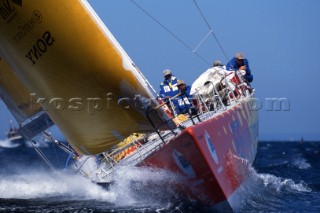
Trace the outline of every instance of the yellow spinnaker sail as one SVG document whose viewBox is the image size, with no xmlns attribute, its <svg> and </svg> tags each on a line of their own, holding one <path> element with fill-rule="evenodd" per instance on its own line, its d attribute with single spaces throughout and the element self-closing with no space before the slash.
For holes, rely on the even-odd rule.
<svg viewBox="0 0 320 213">
<path fill-rule="evenodd" d="M 29 0 L 15 1 L 5 0 L 0 2 L 0 53 L 13 68 L 17 75 L 30 90 L 34 91 L 39 102 L 62 132 L 69 142 L 78 152 L 86 154 L 95 154 L 106 150 L 134 132 L 144 132 L 153 130 L 144 115 L 145 106 L 144 101 L 154 97 L 151 92 L 129 58 L 86 1 L 82 0 Z M 137 100 L 143 100 L 138 102 L 139 106 L 134 106 Z"/>
<path fill-rule="evenodd" d="M 0 60 L 0 96 L 10 111 L 18 122 L 21 123 L 35 115 L 42 110 L 41 109 L 40 105 L 35 103 L 35 100 L 32 100 L 31 92 L 19 81 L 17 77 L 9 66 L 5 62 L 1 57 Z"/>
</svg>

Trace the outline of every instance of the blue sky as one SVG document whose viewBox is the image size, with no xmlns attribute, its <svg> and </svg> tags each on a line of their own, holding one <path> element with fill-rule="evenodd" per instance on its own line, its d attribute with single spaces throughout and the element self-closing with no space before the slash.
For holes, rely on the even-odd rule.
<svg viewBox="0 0 320 213">
<path fill-rule="evenodd" d="M 288 139 L 298 139 L 302 137 L 308 140 L 320 140 L 320 114 L 319 110 L 320 72 L 320 0 L 273 0 L 263 1 L 245 0 L 241 1 L 237 0 L 216 1 L 212 0 L 196 0 L 227 54 L 228 58 L 232 58 L 237 51 L 243 51 L 249 60 L 254 79 L 252 86 L 256 89 L 257 97 L 263 107 L 259 110 L 260 120 L 260 138 L 265 140 Z M 89 0 L 89 2 L 118 41 L 154 87 L 157 91 L 162 80 L 162 70 L 168 68 L 179 78 L 190 84 L 203 72 L 210 66 L 201 60 L 138 8 L 129 0 Z M 209 31 L 207 26 L 198 12 L 193 0 L 134 0 L 190 47 L 194 49 Z M 211 63 L 219 58 L 224 64 L 228 62 L 214 39 L 211 35 L 196 52 Z M 290 103 L 290 111 L 267 111 L 268 98 L 286 98 Z M 12 116 L 0 102 L 0 138 L 4 138 L 4 132 Z"/>
</svg>

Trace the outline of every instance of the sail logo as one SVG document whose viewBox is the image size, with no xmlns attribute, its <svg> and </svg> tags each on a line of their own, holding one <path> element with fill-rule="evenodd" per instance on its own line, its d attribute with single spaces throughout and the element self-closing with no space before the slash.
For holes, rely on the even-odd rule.
<svg viewBox="0 0 320 213">
<path fill-rule="evenodd" d="M 16 9 L 12 3 L 12 1 L 8 0 L 2 0 L 0 3 L 0 14 L 3 20 L 7 22 L 10 22 L 16 15 L 17 14 Z M 13 3 L 17 4 L 21 6 L 22 6 L 22 1 L 13 1 Z"/>
<path fill-rule="evenodd" d="M 219 164 L 219 162 L 215 147 L 214 146 L 210 136 L 206 130 L 205 132 L 205 136 L 206 142 L 212 157 L 216 164 Z"/>
<path fill-rule="evenodd" d="M 39 38 L 33 46 L 28 52 L 25 56 L 32 64 L 33 65 L 38 61 L 43 54 L 47 52 L 48 48 L 49 47 L 53 44 L 55 40 L 54 39 L 49 31 L 47 31 L 41 36 L 43 37 Z"/>
<path fill-rule="evenodd" d="M 14 39 L 18 42 L 24 38 L 35 26 L 39 25 L 42 21 L 42 15 L 39 11 L 35 10 L 34 10 L 31 18 L 24 23 L 16 27 L 18 31 L 14 37 Z"/>
</svg>

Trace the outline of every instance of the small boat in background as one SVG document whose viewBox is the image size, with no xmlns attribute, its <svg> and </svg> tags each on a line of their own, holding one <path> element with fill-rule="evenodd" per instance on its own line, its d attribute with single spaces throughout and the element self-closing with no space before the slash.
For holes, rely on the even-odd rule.
<svg viewBox="0 0 320 213">
<path fill-rule="evenodd" d="M 12 121 L 10 121 L 9 128 L 6 132 L 5 135 L 6 135 L 6 139 L 2 141 L 1 142 L 0 146 L 6 148 L 13 148 L 25 145 L 25 141 L 21 134 L 19 133 L 17 128 L 14 126 Z"/>
<path fill-rule="evenodd" d="M 10 143 L 12 146 L 13 147 L 17 147 L 25 144 L 25 142 L 21 134 L 19 133 L 17 128 L 13 125 L 12 121 L 10 121 L 10 124 L 9 129 L 6 133 L 7 139 Z"/>
</svg>

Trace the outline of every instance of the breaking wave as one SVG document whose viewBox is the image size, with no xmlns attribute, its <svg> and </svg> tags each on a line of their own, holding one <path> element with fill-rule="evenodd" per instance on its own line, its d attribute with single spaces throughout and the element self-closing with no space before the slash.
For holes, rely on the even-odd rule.
<svg viewBox="0 0 320 213">
<path fill-rule="evenodd" d="M 257 173 L 254 168 L 250 167 L 247 180 L 243 185 L 241 189 L 243 197 L 242 196 L 243 201 L 242 204 L 241 209 L 248 209 L 260 211 L 269 210 L 267 211 L 273 210 L 277 211 L 287 204 L 283 203 L 285 202 L 283 198 L 289 196 L 299 196 L 300 194 L 313 192 L 304 181 L 296 182 L 291 179 L 287 178 L 278 177 L 274 175 L 270 174 L 262 173 Z"/>
<path fill-rule="evenodd" d="M 282 192 L 289 190 L 291 191 L 302 192 L 311 192 L 311 189 L 302 181 L 299 183 L 295 183 L 292 179 L 288 179 L 274 176 L 275 175 L 267 174 L 258 174 L 258 183 L 259 185 L 264 184 L 262 185 L 266 188 L 264 189 L 274 190 L 279 193 Z"/>
</svg>

